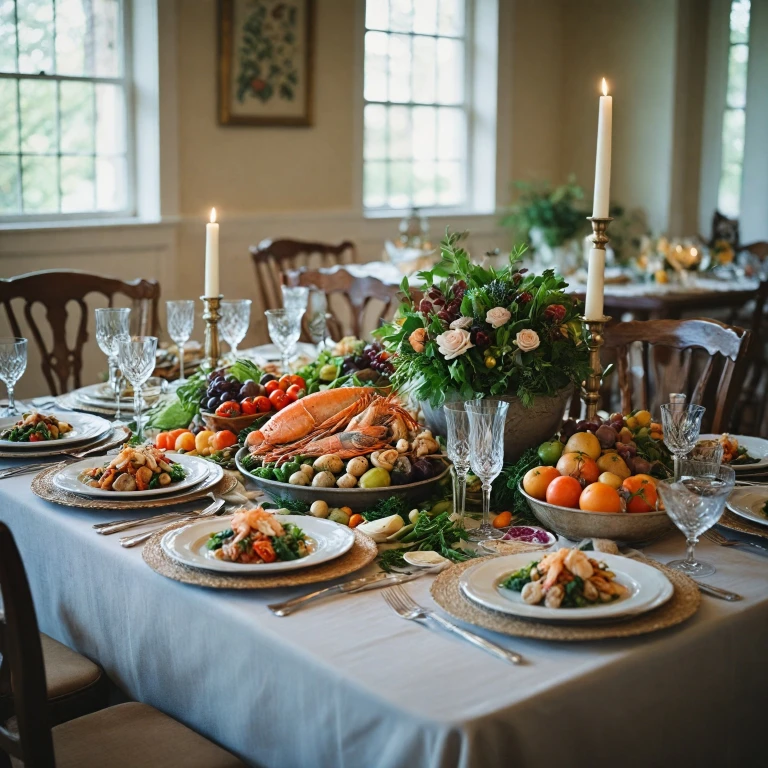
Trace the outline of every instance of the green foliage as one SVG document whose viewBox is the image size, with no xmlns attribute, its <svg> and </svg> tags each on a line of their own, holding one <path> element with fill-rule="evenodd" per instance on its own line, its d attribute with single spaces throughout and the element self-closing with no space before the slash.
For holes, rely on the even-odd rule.
<svg viewBox="0 0 768 768">
<path fill-rule="evenodd" d="M 145 428 L 151 428 L 163 431 L 186 428 L 199 412 L 199 402 L 207 387 L 207 377 L 205 373 L 199 371 L 188 378 L 188 380 L 176 390 L 175 397 L 169 400 L 163 399 L 148 412 Z"/>
<path fill-rule="evenodd" d="M 517 522 L 538 524 L 530 509 L 527 501 L 520 491 L 520 484 L 527 471 L 541 464 L 537 451 L 537 447 L 532 447 L 525 451 L 515 464 L 508 464 L 503 467 L 502 471 L 493 484 L 491 502 L 494 509 L 507 509 L 512 512 L 513 516 Z"/>
<path fill-rule="evenodd" d="M 309 514 L 310 505 L 303 501 L 285 496 L 275 496 L 272 502 L 267 502 L 261 505 L 266 508 L 288 509 L 292 514 L 301 515 Z"/>
<path fill-rule="evenodd" d="M 534 566 L 538 565 L 538 561 L 534 561 L 512 573 L 503 581 L 500 584 L 501 587 L 515 591 L 522 591 L 523 587 L 532 580 L 530 574 L 531 570 Z"/>
<path fill-rule="evenodd" d="M 369 522 L 385 518 L 397 514 L 401 515 L 407 524 L 408 521 L 408 514 L 410 507 L 403 499 L 394 496 L 378 500 L 373 507 L 361 513 L 364 519 Z"/>
</svg>

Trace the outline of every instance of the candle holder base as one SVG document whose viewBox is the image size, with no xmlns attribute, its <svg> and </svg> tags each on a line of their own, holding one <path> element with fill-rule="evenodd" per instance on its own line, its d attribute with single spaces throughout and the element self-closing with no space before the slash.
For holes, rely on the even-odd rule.
<svg viewBox="0 0 768 768">
<path fill-rule="evenodd" d="M 603 316 L 597 320 L 593 320 L 582 317 L 582 321 L 587 328 L 587 342 L 591 372 L 583 384 L 583 399 L 586 405 L 586 420 L 591 420 L 596 417 L 600 398 L 600 387 L 603 371 L 600 356 L 600 349 L 603 345 L 604 339 L 603 335 L 604 327 L 612 318 L 608 316 Z"/>
<path fill-rule="evenodd" d="M 205 364 L 211 372 L 218 367 L 220 359 L 220 350 L 218 330 L 218 323 L 221 317 L 220 310 L 220 305 L 224 295 L 220 295 L 212 297 L 201 296 L 204 305 L 204 309 L 202 317 L 206 324 L 205 330 L 204 345 Z"/>
</svg>

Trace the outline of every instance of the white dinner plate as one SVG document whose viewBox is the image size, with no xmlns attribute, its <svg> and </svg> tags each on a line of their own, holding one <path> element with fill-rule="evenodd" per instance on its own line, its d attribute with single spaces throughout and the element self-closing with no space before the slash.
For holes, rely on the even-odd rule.
<svg viewBox="0 0 768 768">
<path fill-rule="evenodd" d="M 144 498 L 179 493 L 196 485 L 209 477 L 212 473 L 217 472 L 223 477 L 223 470 L 220 466 L 199 457 L 180 454 L 167 457 L 182 465 L 186 473 L 185 479 L 161 488 L 142 491 L 113 491 L 90 487 L 80 479 L 81 473 L 88 469 L 109 463 L 113 457 L 94 457 L 69 465 L 55 475 L 55 485 L 63 490 L 83 496 L 114 499 L 133 499 L 138 500 Z"/>
<path fill-rule="evenodd" d="M 745 447 L 749 455 L 754 458 L 759 459 L 757 463 L 729 465 L 736 471 L 751 471 L 768 467 L 768 439 L 755 437 L 729 434 L 729 437 L 736 439 L 740 446 Z M 719 440 L 722 435 L 708 434 L 700 435 L 699 440 Z"/>
<path fill-rule="evenodd" d="M 616 574 L 616 581 L 628 589 L 628 596 L 609 603 L 601 603 L 593 607 L 575 608 L 549 608 L 543 605 L 529 605 L 522 601 L 521 593 L 503 588 L 499 584 L 509 575 L 532 562 L 540 560 L 542 556 L 535 553 L 523 553 L 495 558 L 466 570 L 460 580 L 461 589 L 468 598 L 488 608 L 520 618 L 552 622 L 573 622 L 614 620 L 638 614 L 655 608 L 667 601 L 673 595 L 673 586 L 667 577 L 658 569 L 626 557 L 597 552 L 584 552 L 589 557 L 607 564 L 610 570 Z"/>
<path fill-rule="evenodd" d="M 161 545 L 164 552 L 175 561 L 200 569 L 220 572 L 246 574 L 262 574 L 307 568 L 339 557 L 347 552 L 353 545 L 355 536 L 352 530 L 347 527 L 322 518 L 294 515 L 276 515 L 280 523 L 293 523 L 304 531 L 313 550 L 308 556 L 297 560 L 258 564 L 238 564 L 217 559 L 206 546 L 211 534 L 230 528 L 232 517 L 198 521 L 182 528 L 170 531 L 162 538 Z"/>
<path fill-rule="evenodd" d="M 55 416 L 58 420 L 66 422 L 72 426 L 72 430 L 56 440 L 44 441 L 32 443 L 26 442 L 16 442 L 4 439 L 0 440 L 0 448 L 28 450 L 33 453 L 37 450 L 48 449 L 54 446 L 63 448 L 67 448 L 91 441 L 95 441 L 106 434 L 112 427 L 107 420 L 95 415 L 41 409 L 40 414 Z M 22 419 L 19 415 L 0 419 L 0 432 L 12 426 Z"/>
<path fill-rule="evenodd" d="M 727 508 L 737 515 L 750 521 L 764 526 L 768 526 L 768 516 L 761 513 L 768 499 L 768 486 L 763 487 L 755 486 L 753 487 L 743 487 L 735 489 L 730 495 L 727 502 Z"/>
</svg>

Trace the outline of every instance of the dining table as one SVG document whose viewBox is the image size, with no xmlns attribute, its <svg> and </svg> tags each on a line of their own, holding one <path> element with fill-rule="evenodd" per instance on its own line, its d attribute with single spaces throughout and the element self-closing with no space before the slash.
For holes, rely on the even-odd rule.
<svg viewBox="0 0 768 768">
<path fill-rule="evenodd" d="M 158 708 L 240 756 L 248 765 L 268 767 L 401 768 L 470 768 L 621 765 L 750 766 L 763 764 L 765 704 L 768 687 L 768 550 L 717 546 L 704 538 L 696 551 L 718 568 L 708 583 L 739 593 L 744 599 L 730 603 L 704 596 L 696 614 L 676 627 L 632 638 L 582 642 L 557 642 L 511 637 L 483 630 L 477 632 L 524 657 L 525 663 L 513 666 L 447 633 L 401 619 L 387 606 L 378 590 L 339 596 L 282 618 L 271 613 L 266 605 L 310 591 L 313 587 L 247 590 L 220 590 L 180 583 L 156 573 L 143 561 L 141 548 L 123 549 L 116 536 L 97 535 L 92 525 L 116 518 L 114 511 L 61 507 L 35 496 L 29 474 L 0 479 L 0 518 L 13 532 L 26 567 L 41 631 L 99 662 L 125 695 Z M 663 563 L 679 556 L 685 547 L 683 537 L 676 531 L 644 548 L 644 555 Z M 408 583 L 407 592 L 422 605 L 435 609 L 430 593 L 431 574 Z M 147 516 L 140 508 L 126 516 Z"/>
</svg>

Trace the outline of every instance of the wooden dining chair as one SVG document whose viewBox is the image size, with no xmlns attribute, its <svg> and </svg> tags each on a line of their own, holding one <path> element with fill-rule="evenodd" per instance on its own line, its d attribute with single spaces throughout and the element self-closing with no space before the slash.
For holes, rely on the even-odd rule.
<svg viewBox="0 0 768 768">
<path fill-rule="evenodd" d="M 389 319 L 399 303 L 400 289 L 398 284 L 386 282 L 370 274 L 358 274 L 364 271 L 365 265 L 360 265 L 356 275 L 347 267 L 340 265 L 330 268 L 311 269 L 303 268 L 286 272 L 286 283 L 293 285 L 305 286 L 323 291 L 328 296 L 329 322 L 329 330 L 331 337 L 337 340 L 345 336 L 350 335 L 360 338 L 366 338 L 382 319 Z"/>
<path fill-rule="evenodd" d="M 174 720 L 151 707 L 135 702 L 114 706 L 54 726 L 50 711 L 46 704 L 47 685 L 43 654 L 34 607 L 25 571 L 12 534 L 4 523 L 0 523 L 0 588 L 5 610 L 4 626 L 5 644 L 2 663 L 8 666 L 15 728 L 9 728 L 7 722 L 0 722 L 0 768 L 11 768 L 10 756 L 22 761 L 26 768 L 114 768 L 148 768 L 156 766 L 187 768 L 238 768 L 244 764 L 232 755 Z"/>
<path fill-rule="evenodd" d="M 605 348 L 616 353 L 621 413 L 628 413 L 634 408 L 642 408 L 658 414 L 659 404 L 666 402 L 670 392 L 683 392 L 689 395 L 689 402 L 704 405 L 707 409 L 704 431 L 719 433 L 729 428 L 730 420 L 743 380 L 751 334 L 746 330 L 709 319 L 657 320 L 625 322 L 607 326 L 604 333 Z"/>
<path fill-rule="evenodd" d="M 251 246 L 250 250 L 256 273 L 257 284 L 264 310 L 282 307 L 281 287 L 285 272 L 298 270 L 302 267 L 325 268 L 340 264 L 356 263 L 357 259 L 356 245 L 347 239 L 337 244 L 289 239 L 265 239 L 256 246 Z"/>
<path fill-rule="evenodd" d="M 43 375 L 52 395 L 62 394 L 82 385 L 83 349 L 90 336 L 88 328 L 91 315 L 86 298 L 93 293 L 106 297 L 108 306 L 113 306 L 117 296 L 127 297 L 132 303 L 131 331 L 139 335 L 157 335 L 159 329 L 158 310 L 160 287 L 158 281 L 141 279 L 126 281 L 76 270 L 46 270 L 0 280 L 0 302 L 5 309 L 12 336 L 33 338 L 40 355 Z M 75 318 L 76 334 L 71 344 L 67 332 L 72 304 L 77 308 L 71 314 Z M 42 313 L 34 311 L 37 304 L 44 308 L 43 320 L 39 319 Z M 21 303 L 21 311 L 17 313 L 15 304 Z"/>
</svg>

